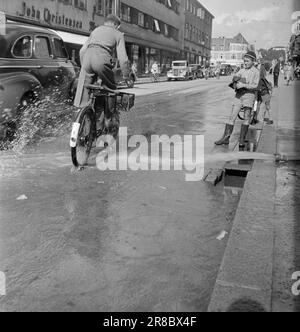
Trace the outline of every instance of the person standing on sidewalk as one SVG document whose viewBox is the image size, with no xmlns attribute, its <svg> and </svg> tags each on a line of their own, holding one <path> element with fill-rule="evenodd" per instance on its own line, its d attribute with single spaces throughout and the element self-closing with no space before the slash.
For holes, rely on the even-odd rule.
<svg viewBox="0 0 300 332">
<path fill-rule="evenodd" d="M 138 70 L 136 62 L 133 62 L 132 67 L 131 69 L 134 77 L 135 83 L 137 80 L 137 78 Z"/>
<path fill-rule="evenodd" d="M 280 64 L 278 60 L 276 58 L 275 63 L 273 70 L 274 82 L 274 87 L 277 88 L 278 88 L 278 85 L 280 73 Z"/>
<path fill-rule="evenodd" d="M 289 86 L 290 82 L 294 80 L 294 68 L 291 61 L 289 61 L 286 66 L 285 69 L 285 73 L 287 82 L 287 86 Z"/>
<path fill-rule="evenodd" d="M 241 149 L 245 147 L 245 141 L 248 131 L 250 123 L 251 113 L 253 109 L 255 103 L 256 95 L 256 90 L 258 87 L 260 78 L 260 74 L 259 70 L 255 67 L 256 57 L 256 53 L 252 51 L 248 51 L 244 57 L 244 69 L 242 69 L 234 76 L 234 82 L 230 86 L 236 90 L 236 95 L 233 103 L 231 115 L 228 122 L 226 124 L 225 131 L 222 138 L 214 143 L 217 145 L 228 145 L 233 131 L 236 120 L 238 116 L 243 108 L 245 112 L 245 119 L 243 124 L 242 124 L 240 136 L 239 143 Z"/>
<path fill-rule="evenodd" d="M 266 108 L 266 112 L 265 115 L 264 120 L 268 125 L 272 125 L 274 123 L 272 119 L 271 103 L 272 93 L 272 85 L 267 79 L 267 73 L 265 68 L 263 64 L 261 64 L 260 67 L 260 80 L 258 88 L 259 89 L 258 96 L 258 105 L 256 113 L 256 120 L 257 120 L 259 113 L 261 109 L 261 105 L 264 103 Z"/>
</svg>

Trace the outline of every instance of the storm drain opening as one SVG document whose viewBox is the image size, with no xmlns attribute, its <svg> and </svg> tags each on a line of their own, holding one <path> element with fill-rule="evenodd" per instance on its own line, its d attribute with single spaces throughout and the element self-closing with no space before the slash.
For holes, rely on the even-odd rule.
<svg viewBox="0 0 300 332">
<path fill-rule="evenodd" d="M 249 170 L 229 169 L 225 169 L 224 176 L 224 187 L 227 188 L 234 188 L 243 189 L 248 175 Z"/>
</svg>

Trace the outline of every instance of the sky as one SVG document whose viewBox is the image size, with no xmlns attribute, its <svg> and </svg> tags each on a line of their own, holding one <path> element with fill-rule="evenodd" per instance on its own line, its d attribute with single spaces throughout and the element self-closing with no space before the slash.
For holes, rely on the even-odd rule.
<svg viewBox="0 0 300 332">
<path fill-rule="evenodd" d="M 292 24 L 291 17 L 293 10 L 294 0 L 200 0 L 199 2 L 205 6 L 215 17 L 213 27 L 213 37 L 233 37 L 241 32 L 250 44 L 255 44 L 257 48 L 270 48 L 276 46 L 287 46 L 291 36 L 291 26 Z"/>
</svg>

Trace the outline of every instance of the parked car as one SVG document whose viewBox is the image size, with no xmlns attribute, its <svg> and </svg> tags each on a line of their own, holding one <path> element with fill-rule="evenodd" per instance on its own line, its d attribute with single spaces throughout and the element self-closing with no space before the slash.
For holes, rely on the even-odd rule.
<svg viewBox="0 0 300 332">
<path fill-rule="evenodd" d="M 167 73 L 168 81 L 175 80 L 186 80 L 193 79 L 193 74 L 192 69 L 189 65 L 188 61 L 184 60 L 180 61 L 173 61 L 172 64 L 172 70 L 171 70 Z"/>
<path fill-rule="evenodd" d="M 220 68 L 220 75 L 223 76 L 228 76 L 232 74 L 233 72 L 233 67 L 232 69 L 231 65 L 222 64 Z"/>
<path fill-rule="evenodd" d="M 38 98 L 43 88 L 48 88 L 54 86 L 66 86 L 66 94 L 69 88 L 68 86 L 75 78 L 77 69 L 70 60 L 62 39 L 52 30 L 21 24 L 7 23 L 5 27 L 6 35 L 0 35 L 0 137 L 7 135 L 7 130 L 12 128 L 13 119 L 20 115 L 19 113 L 31 102 Z"/>
<path fill-rule="evenodd" d="M 200 79 L 204 78 L 204 75 L 202 67 L 200 64 L 193 64 L 191 65 L 190 65 L 193 75 L 194 79 Z"/>
</svg>

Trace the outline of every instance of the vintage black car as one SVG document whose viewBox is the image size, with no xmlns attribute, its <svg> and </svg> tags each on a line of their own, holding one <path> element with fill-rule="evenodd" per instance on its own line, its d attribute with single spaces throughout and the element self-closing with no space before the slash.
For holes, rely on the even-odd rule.
<svg viewBox="0 0 300 332">
<path fill-rule="evenodd" d="M 70 60 L 62 39 L 52 30 L 21 24 L 7 23 L 5 27 L 5 34 L 0 36 L 0 137 L 4 136 L 10 122 L 22 108 L 39 96 L 42 88 L 50 88 L 54 86 L 63 86 L 68 93 L 69 85 L 75 78 L 78 70 Z"/>
</svg>

